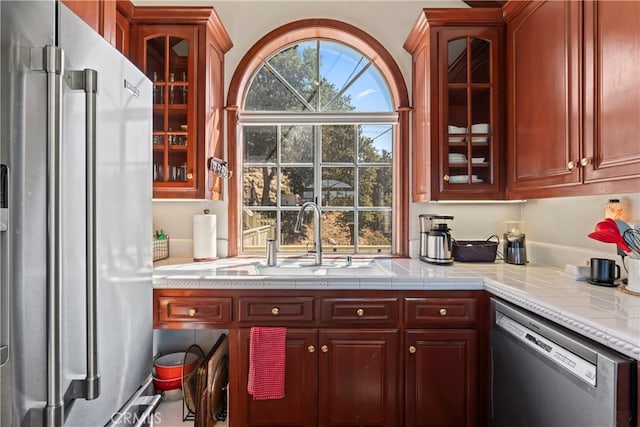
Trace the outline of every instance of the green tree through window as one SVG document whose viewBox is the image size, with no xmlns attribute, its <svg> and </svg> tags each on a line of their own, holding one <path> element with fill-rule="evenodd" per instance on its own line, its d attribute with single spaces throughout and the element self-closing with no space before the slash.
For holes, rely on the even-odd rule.
<svg viewBox="0 0 640 427">
<path fill-rule="evenodd" d="M 280 251 L 303 252 L 314 240 L 311 214 L 305 221 L 306 226 L 301 234 L 292 233 L 299 206 L 306 201 L 314 201 L 322 207 L 323 217 L 322 243 L 325 251 L 353 253 L 392 253 L 392 229 L 393 181 L 392 169 L 395 116 L 388 87 L 375 65 L 355 49 L 333 41 L 314 39 L 289 45 L 268 58 L 255 73 L 245 95 L 241 121 L 243 156 L 242 240 L 244 252 L 263 252 L 265 238 L 278 238 Z"/>
</svg>

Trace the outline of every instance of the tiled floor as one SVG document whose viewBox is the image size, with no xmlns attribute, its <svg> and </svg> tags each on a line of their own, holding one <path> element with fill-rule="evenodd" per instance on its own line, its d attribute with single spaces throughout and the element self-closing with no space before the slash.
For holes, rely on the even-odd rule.
<svg viewBox="0 0 640 427">
<path fill-rule="evenodd" d="M 182 421 L 182 399 L 171 400 L 170 401 L 164 400 L 163 401 L 158 408 L 154 417 L 155 423 L 158 427 L 180 427 L 193 426 L 194 422 L 192 421 Z M 220 421 L 215 424 L 216 427 L 227 427 L 228 423 L 225 421 Z"/>
</svg>

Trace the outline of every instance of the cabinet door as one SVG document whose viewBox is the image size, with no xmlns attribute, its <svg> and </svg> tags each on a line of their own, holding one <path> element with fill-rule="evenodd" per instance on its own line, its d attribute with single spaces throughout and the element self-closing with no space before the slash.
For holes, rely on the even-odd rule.
<svg viewBox="0 0 640 427">
<path fill-rule="evenodd" d="M 439 134 L 440 145 L 438 191 L 470 198 L 477 194 L 485 198 L 492 194 L 495 199 L 502 194 L 502 176 L 499 165 L 502 161 L 502 143 L 501 139 L 502 127 L 500 110 L 501 89 L 502 79 L 498 60 L 501 54 L 502 30 L 495 28 L 468 27 L 459 29 L 444 28 L 439 33 L 439 66 L 441 78 L 442 119 Z"/>
<path fill-rule="evenodd" d="M 585 29 L 585 129 L 584 136 L 585 150 L 583 158 L 585 182 L 595 182 L 630 177 L 636 177 L 635 185 L 629 189 L 637 191 L 640 174 L 640 103 L 640 80 L 637 75 L 640 68 L 640 25 L 640 1 L 594 1 L 584 3 Z"/>
<path fill-rule="evenodd" d="M 154 197 L 203 197 L 204 190 L 198 187 L 198 168 L 205 166 L 198 163 L 198 154 L 202 151 L 196 118 L 196 106 L 194 84 L 197 78 L 196 59 L 198 36 L 198 26 L 184 25 L 178 26 L 145 25 L 136 27 L 137 49 L 137 58 L 143 70 L 154 83 L 153 132 L 153 175 Z"/>
<path fill-rule="evenodd" d="M 399 409 L 400 395 L 399 390 L 400 366 L 398 358 L 399 332 L 394 329 L 372 330 L 336 330 L 328 329 L 319 331 L 319 341 L 320 349 L 319 356 L 318 401 L 318 427 L 339 426 L 364 426 L 395 427 L 399 425 Z"/>
<path fill-rule="evenodd" d="M 470 427 L 484 424 L 478 418 L 478 367 L 477 332 L 473 330 L 405 330 L 405 427 L 464 426 Z"/>
<path fill-rule="evenodd" d="M 579 164 L 579 112 L 581 28 L 580 2 L 566 1 L 537 1 L 528 3 L 523 9 L 507 26 L 507 107 L 508 111 L 507 160 L 510 192 L 516 192 L 516 196 L 537 196 L 530 190 L 579 184 L 581 180 Z"/>
<path fill-rule="evenodd" d="M 115 46 L 116 42 L 115 36 L 116 16 L 116 0 L 60 0 L 64 4 L 110 43 Z"/>
<path fill-rule="evenodd" d="M 229 418 L 235 426 L 251 427 L 256 426 L 276 426 L 311 427 L 316 425 L 316 389 L 317 367 L 317 329 L 287 329 L 286 348 L 285 398 L 274 400 L 254 400 L 247 392 L 247 383 L 249 367 L 249 335 L 250 329 L 239 329 L 239 364 L 242 389 L 234 391 L 233 398 L 242 400 L 242 404 L 231 406 L 239 409 L 238 413 L 230 413 Z"/>
</svg>

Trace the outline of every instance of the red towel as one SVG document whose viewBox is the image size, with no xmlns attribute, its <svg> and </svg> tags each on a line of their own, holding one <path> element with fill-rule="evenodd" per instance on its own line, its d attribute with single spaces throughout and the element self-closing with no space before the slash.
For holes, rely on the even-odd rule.
<svg viewBox="0 0 640 427">
<path fill-rule="evenodd" d="M 285 397 L 285 365 L 286 343 L 286 328 L 282 327 L 253 327 L 250 331 L 250 346 L 249 363 L 248 392 L 252 395 L 254 400 L 280 399 Z"/>
</svg>

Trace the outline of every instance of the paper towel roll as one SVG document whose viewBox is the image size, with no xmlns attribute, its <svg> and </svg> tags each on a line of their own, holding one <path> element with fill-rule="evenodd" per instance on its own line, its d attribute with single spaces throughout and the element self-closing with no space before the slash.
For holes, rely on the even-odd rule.
<svg viewBox="0 0 640 427">
<path fill-rule="evenodd" d="M 216 239 L 216 216 L 206 213 L 202 215 L 194 215 L 193 220 L 193 257 L 194 261 L 209 261 L 217 258 Z"/>
</svg>

